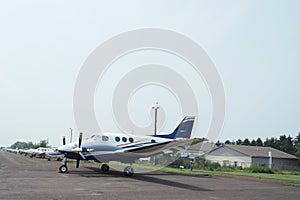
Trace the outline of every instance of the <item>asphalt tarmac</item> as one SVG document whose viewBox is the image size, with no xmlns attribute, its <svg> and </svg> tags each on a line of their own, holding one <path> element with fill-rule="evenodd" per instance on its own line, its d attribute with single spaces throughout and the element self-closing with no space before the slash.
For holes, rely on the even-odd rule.
<svg viewBox="0 0 300 200">
<path fill-rule="evenodd" d="M 0 151 L 0 199 L 90 199 L 110 199 L 147 200 L 170 199 L 174 200 L 179 199 L 201 199 L 205 200 L 226 199 L 234 200 L 235 199 L 270 199 L 274 200 L 278 199 L 299 199 L 300 195 L 300 187 L 285 186 L 280 183 L 254 179 L 230 177 L 211 176 L 205 177 L 171 174 L 159 172 L 155 172 L 140 174 L 136 173 L 133 177 L 124 177 L 122 172 L 114 171 L 107 173 L 103 173 L 94 165 L 90 165 L 84 162 L 80 169 L 75 168 L 74 163 L 69 163 L 70 173 L 66 174 L 57 173 L 57 169 L 61 163 L 56 161 L 48 161 L 44 159 L 38 159 L 26 157 L 22 155 Z"/>
</svg>

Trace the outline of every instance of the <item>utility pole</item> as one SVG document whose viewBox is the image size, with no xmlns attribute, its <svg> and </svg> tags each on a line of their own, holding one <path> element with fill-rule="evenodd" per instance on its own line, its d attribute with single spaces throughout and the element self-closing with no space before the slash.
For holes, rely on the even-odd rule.
<svg viewBox="0 0 300 200">
<path fill-rule="evenodd" d="M 154 135 L 156 135 L 157 131 L 157 110 L 161 107 L 158 106 L 158 102 L 156 102 L 156 105 L 151 108 L 154 109 Z"/>
<path fill-rule="evenodd" d="M 70 136 L 71 134 L 70 139 L 70 144 L 72 141 L 72 133 L 73 129 L 71 127 L 70 130 Z"/>
<path fill-rule="evenodd" d="M 157 129 L 157 112 L 159 108 L 158 103 L 157 101 L 155 105 L 155 106 L 152 107 L 153 110 L 154 108 L 154 134 L 156 137 Z M 156 155 L 153 155 L 153 164 L 156 165 L 157 163 Z"/>
</svg>

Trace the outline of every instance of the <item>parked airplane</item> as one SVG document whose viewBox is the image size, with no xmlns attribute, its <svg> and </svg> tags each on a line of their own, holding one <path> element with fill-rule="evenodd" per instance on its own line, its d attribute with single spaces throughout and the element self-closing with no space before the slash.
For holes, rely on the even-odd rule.
<svg viewBox="0 0 300 200">
<path fill-rule="evenodd" d="M 50 151 L 46 152 L 45 153 L 45 158 L 47 158 L 49 162 L 51 159 L 56 159 L 57 161 L 62 160 L 63 160 L 64 156 L 64 155 L 59 152 L 55 150 Z"/>
<path fill-rule="evenodd" d="M 35 149 L 30 148 L 32 149 L 23 150 L 19 150 L 20 155 L 21 154 L 24 154 L 25 156 L 29 155 L 31 157 L 41 158 L 45 158 L 47 153 L 55 152 L 54 151 L 54 149 L 42 147 L 40 147 Z"/>
<path fill-rule="evenodd" d="M 124 171 L 124 175 L 128 176 L 132 176 L 134 172 L 133 171 L 132 164 L 135 160 L 164 152 L 176 151 L 184 149 L 193 141 L 190 138 L 195 117 L 185 117 L 173 132 L 169 134 L 163 134 L 139 137 L 141 136 L 128 135 L 121 133 L 102 133 L 93 135 L 82 143 L 82 133 L 80 133 L 79 142 L 75 142 L 67 144 L 65 142 L 65 138 L 63 138 L 63 146 L 59 147 L 57 150 L 65 155 L 63 163 L 59 168 L 59 172 L 64 173 L 68 172 L 67 162 L 67 158 L 76 159 L 76 168 L 78 168 L 80 160 L 93 160 L 96 162 L 103 163 L 100 169 L 104 172 L 109 172 L 109 167 L 107 163 L 110 161 L 119 161 L 125 163 L 130 163 L 130 166 L 125 167 Z"/>
</svg>

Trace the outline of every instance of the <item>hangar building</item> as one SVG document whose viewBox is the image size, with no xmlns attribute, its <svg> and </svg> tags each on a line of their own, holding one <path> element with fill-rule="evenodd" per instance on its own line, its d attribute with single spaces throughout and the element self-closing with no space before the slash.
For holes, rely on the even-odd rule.
<svg viewBox="0 0 300 200">
<path fill-rule="evenodd" d="M 235 166 L 244 168 L 252 166 L 269 166 L 270 158 L 270 151 L 271 153 L 271 166 L 275 169 L 294 170 L 299 171 L 299 161 L 297 157 L 278 150 L 271 147 L 252 146 L 236 145 L 229 145 L 225 144 L 209 152 L 205 156 L 206 160 L 213 162 L 217 162 L 223 166 Z"/>
</svg>

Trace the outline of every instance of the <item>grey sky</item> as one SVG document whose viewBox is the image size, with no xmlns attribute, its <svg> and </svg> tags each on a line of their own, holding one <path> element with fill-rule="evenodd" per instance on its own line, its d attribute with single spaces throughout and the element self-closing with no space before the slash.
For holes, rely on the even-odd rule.
<svg viewBox="0 0 300 200">
<path fill-rule="evenodd" d="M 18 140 L 37 142 L 41 139 L 49 139 L 50 144 L 59 145 L 63 135 L 69 135 L 69 127 L 75 127 L 72 106 L 74 85 L 81 66 L 90 53 L 100 44 L 110 38 L 122 32 L 145 27 L 164 28 L 173 30 L 188 36 L 202 46 L 215 63 L 222 77 L 226 94 L 226 117 L 224 127 L 220 137 L 221 140 L 228 139 L 249 138 L 279 136 L 282 132 L 295 136 L 299 130 L 300 108 L 300 89 L 297 83 L 300 72 L 300 40 L 299 13 L 300 3 L 296 1 L 162 1 L 49 1 L 45 2 L 37 1 L 15 1 L 1 1 L 0 5 L 0 90 L 1 94 L 0 115 L 1 140 L 0 145 L 7 146 Z"/>
</svg>

